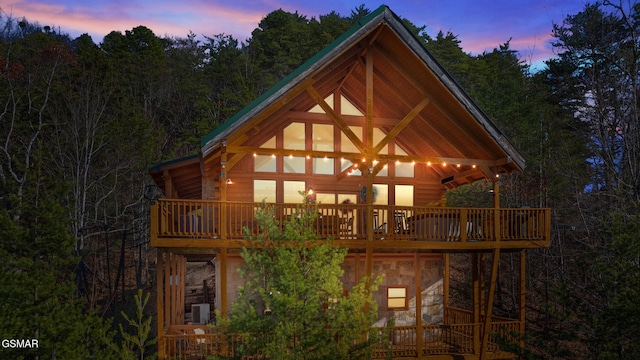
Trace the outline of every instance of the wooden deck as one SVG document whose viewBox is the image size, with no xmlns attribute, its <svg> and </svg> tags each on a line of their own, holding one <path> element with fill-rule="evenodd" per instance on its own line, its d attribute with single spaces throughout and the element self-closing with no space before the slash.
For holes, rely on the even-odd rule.
<svg viewBox="0 0 640 360">
<path fill-rule="evenodd" d="M 483 323 L 448 323 L 437 325 L 423 325 L 421 331 L 421 349 L 418 348 L 418 329 L 414 326 L 396 327 L 390 330 L 378 328 L 372 330 L 380 336 L 379 344 L 375 347 L 372 359 L 403 358 L 442 359 L 446 357 L 472 359 L 479 355 L 479 344 Z M 215 356 L 219 359 L 263 359 L 263 354 L 248 343 L 252 337 L 245 334 L 219 334 L 212 327 L 190 325 L 192 326 L 173 326 L 166 334 L 159 337 L 159 351 L 169 359 L 205 359 L 209 356 Z M 520 324 L 518 320 L 493 318 L 490 327 L 491 336 L 485 351 L 488 358 L 514 358 L 513 354 L 500 349 L 495 339 L 500 338 L 508 342 L 517 343 L 516 337 Z M 470 312 L 458 309 L 450 311 L 458 313 L 458 319 L 472 319 Z"/>
<path fill-rule="evenodd" d="M 550 246 L 550 209 L 532 208 L 443 208 L 344 204 L 334 205 L 319 204 L 317 208 L 318 216 L 312 225 L 317 229 L 319 238 L 332 238 L 335 245 L 354 249 L 371 247 L 385 249 L 423 249 L 455 251 L 502 249 L 524 249 Z M 260 228 L 253 214 L 262 204 L 197 200 L 181 200 L 161 199 L 151 207 L 151 245 L 160 248 L 239 248 L 244 245 L 245 232 L 256 235 Z M 284 224 L 299 211 L 309 211 L 312 207 L 303 209 L 300 204 L 272 204 L 275 220 L 280 224 Z M 370 215 L 373 221 L 366 221 Z"/>
</svg>

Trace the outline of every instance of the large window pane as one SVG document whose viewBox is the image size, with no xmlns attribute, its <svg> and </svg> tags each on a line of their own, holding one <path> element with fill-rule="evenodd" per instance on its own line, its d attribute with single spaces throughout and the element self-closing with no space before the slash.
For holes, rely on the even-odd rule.
<svg viewBox="0 0 640 360">
<path fill-rule="evenodd" d="M 388 191 L 389 186 L 386 184 L 374 184 L 374 189 L 376 193 L 375 202 L 377 204 L 384 205 L 388 205 L 388 197 L 389 189 Z"/>
<path fill-rule="evenodd" d="M 276 180 L 254 180 L 254 202 L 261 202 L 264 200 L 270 203 L 276 203 Z"/>
<path fill-rule="evenodd" d="M 300 192 L 305 193 L 306 189 L 305 182 L 303 181 L 284 181 L 283 184 L 284 191 L 283 196 L 284 194 L 284 199 L 283 199 L 285 203 L 303 203 L 303 195 L 301 195 Z"/>
<path fill-rule="evenodd" d="M 313 124 L 312 130 L 313 132 L 313 150 L 322 151 L 334 151 L 334 129 L 333 125 L 321 124 Z"/>
<path fill-rule="evenodd" d="M 295 150 L 305 150 L 305 123 L 292 123 L 283 130 L 283 145 L 284 149 Z"/>
<path fill-rule="evenodd" d="M 352 141 L 347 137 L 348 136 L 341 131 L 341 140 L 340 138 L 341 146 L 341 152 L 357 153 L 361 153 L 360 152 Z M 349 128 L 360 141 L 362 141 L 362 135 L 363 129 L 359 126 L 349 126 Z"/>
<path fill-rule="evenodd" d="M 414 206 L 414 186 L 410 185 L 395 185 L 395 204 L 401 206 Z"/>
</svg>

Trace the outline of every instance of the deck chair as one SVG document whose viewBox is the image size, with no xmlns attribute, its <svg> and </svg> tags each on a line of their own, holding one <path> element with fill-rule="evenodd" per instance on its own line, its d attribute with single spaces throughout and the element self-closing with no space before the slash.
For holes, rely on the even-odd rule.
<svg viewBox="0 0 640 360">
<path fill-rule="evenodd" d="M 203 354 L 206 353 L 206 349 L 204 348 L 206 345 L 206 339 L 203 339 L 205 338 L 199 335 L 205 335 L 205 330 L 204 330 L 200 328 L 195 328 L 194 327 L 193 332 L 195 336 L 195 342 L 191 343 L 190 344 L 189 349 L 190 347 L 190 354 L 193 356 L 198 356 Z"/>
<path fill-rule="evenodd" d="M 351 215 L 346 221 L 340 223 L 340 232 L 341 238 L 351 238 L 352 233 L 353 235 L 353 229 L 354 219 Z"/>
<path fill-rule="evenodd" d="M 394 232 L 397 234 L 407 234 L 409 229 L 408 230 L 406 214 L 404 211 L 396 211 L 398 210 L 394 211 Z"/>
</svg>

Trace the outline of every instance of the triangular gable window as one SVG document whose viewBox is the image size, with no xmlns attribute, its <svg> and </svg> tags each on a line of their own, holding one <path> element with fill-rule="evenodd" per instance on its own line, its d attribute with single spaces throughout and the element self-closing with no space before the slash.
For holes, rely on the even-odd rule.
<svg viewBox="0 0 640 360">
<path fill-rule="evenodd" d="M 340 102 L 341 110 L 341 115 L 364 116 L 360 110 L 354 105 L 348 99 L 341 94 Z M 334 94 L 331 94 L 324 99 L 327 104 L 333 109 L 334 99 Z M 314 113 L 325 113 L 323 109 L 318 104 L 309 110 L 309 112 Z"/>
</svg>

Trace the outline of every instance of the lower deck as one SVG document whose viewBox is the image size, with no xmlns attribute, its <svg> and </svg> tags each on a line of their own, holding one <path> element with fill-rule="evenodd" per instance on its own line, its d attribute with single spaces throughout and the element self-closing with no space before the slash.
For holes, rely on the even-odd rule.
<svg viewBox="0 0 640 360">
<path fill-rule="evenodd" d="M 472 312 L 449 307 L 447 319 L 443 324 L 433 324 L 418 326 L 405 326 L 389 328 L 372 328 L 372 335 L 377 335 L 378 340 L 373 350 L 372 359 L 479 359 L 481 350 L 484 349 L 482 359 L 513 359 L 515 355 L 501 348 L 500 344 L 511 344 L 518 347 L 517 335 L 520 330 L 520 322 L 517 320 L 493 317 L 487 328 L 489 333 L 484 347 L 481 347 L 485 325 L 484 319 L 475 323 L 467 323 L 463 320 L 472 320 Z M 192 325 L 172 326 L 167 333 L 159 338 L 159 350 L 169 359 L 207 359 L 213 356 L 217 359 L 262 359 L 265 355 L 255 346 L 251 346 L 250 342 L 260 341 L 247 334 L 220 334 L 215 327 Z"/>
</svg>

